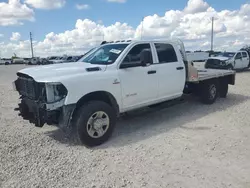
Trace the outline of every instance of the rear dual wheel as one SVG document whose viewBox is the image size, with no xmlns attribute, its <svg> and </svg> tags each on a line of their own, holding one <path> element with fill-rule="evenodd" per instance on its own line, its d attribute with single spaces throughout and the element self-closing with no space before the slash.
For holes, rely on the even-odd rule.
<svg viewBox="0 0 250 188">
<path fill-rule="evenodd" d="M 212 80 L 202 83 L 202 84 L 200 88 L 201 91 L 200 95 L 202 103 L 207 104 L 213 104 L 219 96 L 219 97 L 226 98 L 226 97 L 228 93 L 228 85 L 227 81 L 222 80 L 220 82 L 216 80 Z"/>
<path fill-rule="evenodd" d="M 200 95 L 202 103 L 207 104 L 213 104 L 216 100 L 218 96 L 218 85 L 216 81 L 207 81 L 203 83 L 202 82 L 201 88 Z"/>
</svg>

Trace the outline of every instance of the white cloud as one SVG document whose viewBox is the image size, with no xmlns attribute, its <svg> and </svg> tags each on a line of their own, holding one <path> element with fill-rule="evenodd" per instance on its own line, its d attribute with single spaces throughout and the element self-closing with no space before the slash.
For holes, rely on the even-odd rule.
<svg viewBox="0 0 250 188">
<path fill-rule="evenodd" d="M 128 0 L 107 0 L 108 2 L 117 3 L 124 3 Z"/>
<path fill-rule="evenodd" d="M 85 10 L 90 8 L 91 7 L 87 4 L 77 4 L 76 7 L 78 10 Z"/>
<path fill-rule="evenodd" d="M 185 9 L 184 8 L 184 12 L 189 13 L 194 13 L 205 12 L 209 7 L 208 3 L 203 1 L 204 0 L 189 0 Z"/>
<path fill-rule="evenodd" d="M 28 7 L 24 4 L 21 3 L 20 0 L 10 0 L 6 3 L 7 2 L 0 2 L 0 26 L 18 25 L 22 25 L 24 23 L 20 22 L 23 20 L 34 21 L 34 14 L 33 10 Z"/>
<path fill-rule="evenodd" d="M 61 8 L 66 4 L 66 0 L 25 0 L 25 4 L 26 3 L 30 5 L 35 8 L 40 9 L 56 9 Z"/>
<path fill-rule="evenodd" d="M 12 41 L 19 41 L 21 37 L 21 34 L 17 32 L 12 32 L 12 35 L 10 39 Z"/>
<path fill-rule="evenodd" d="M 217 11 L 205 2 L 200 0 L 189 0 L 187 6 L 182 10 L 172 10 L 168 11 L 162 16 L 156 14 L 152 15 L 146 16 L 143 23 L 143 39 L 154 38 L 165 40 L 171 38 L 179 38 L 183 40 L 187 50 L 209 50 L 210 46 L 211 26 L 211 17 L 215 16 L 214 29 L 215 33 L 214 46 L 216 50 L 237 50 L 246 44 L 250 44 L 250 4 L 244 4 L 237 10 L 225 10 Z M 43 56 L 69 54 L 82 54 L 87 50 L 95 45 L 100 44 L 103 39 L 108 40 L 131 39 L 139 39 L 141 35 L 141 30 L 142 24 L 140 23 L 137 27 L 133 27 L 126 23 L 117 22 L 110 26 L 106 26 L 101 22 L 95 22 L 87 19 L 83 20 L 80 19 L 76 21 L 75 28 L 61 33 L 48 33 L 43 41 L 39 41 L 34 44 L 34 51 L 36 56 Z M 0 48 L 1 53 L 7 56 L 12 55 L 14 52 L 26 56 L 30 55 L 29 43 L 24 41 L 22 42 L 2 44 L 1 43 Z"/>
</svg>

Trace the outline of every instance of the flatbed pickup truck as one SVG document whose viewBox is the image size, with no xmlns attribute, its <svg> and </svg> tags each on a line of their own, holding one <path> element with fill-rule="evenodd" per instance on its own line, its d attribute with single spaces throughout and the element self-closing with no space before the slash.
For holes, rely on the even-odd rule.
<svg viewBox="0 0 250 188">
<path fill-rule="evenodd" d="M 216 101 L 217 97 L 226 97 L 228 92 L 228 85 L 235 85 L 235 71 L 230 70 L 196 69 L 187 59 L 185 52 L 184 44 L 179 40 L 172 40 L 170 41 L 119 41 L 108 43 L 104 43 L 75 63 L 65 63 L 54 65 L 48 65 L 41 67 L 26 68 L 17 72 L 17 78 L 13 83 L 14 87 L 20 95 L 19 111 L 21 116 L 33 123 L 38 127 L 42 127 L 44 124 L 55 125 L 65 130 L 74 130 L 74 135 L 80 142 L 88 147 L 97 146 L 107 141 L 111 136 L 115 126 L 117 117 L 121 114 L 144 107 L 153 106 L 180 98 L 185 94 L 195 94 L 199 96 L 201 100 L 204 104 L 212 104 Z"/>
</svg>

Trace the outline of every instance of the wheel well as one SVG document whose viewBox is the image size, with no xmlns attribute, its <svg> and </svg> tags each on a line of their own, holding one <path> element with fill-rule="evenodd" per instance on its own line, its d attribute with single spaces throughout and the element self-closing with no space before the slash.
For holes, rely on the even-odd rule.
<svg viewBox="0 0 250 188">
<path fill-rule="evenodd" d="M 119 111 L 119 106 L 115 98 L 111 93 L 104 91 L 97 91 L 88 94 L 84 96 L 77 102 L 76 107 L 72 115 L 73 118 L 79 108 L 83 105 L 90 101 L 101 101 L 105 102 L 114 108 L 118 117 Z"/>
</svg>

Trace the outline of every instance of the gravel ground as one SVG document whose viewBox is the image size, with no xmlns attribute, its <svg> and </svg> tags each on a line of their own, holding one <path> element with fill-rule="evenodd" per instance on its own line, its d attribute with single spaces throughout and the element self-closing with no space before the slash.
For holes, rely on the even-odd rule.
<svg viewBox="0 0 250 188">
<path fill-rule="evenodd" d="M 112 138 L 107 143 L 92 150 L 75 144 L 65 137 L 61 131 L 54 127 L 46 126 L 41 129 L 37 128 L 20 118 L 14 110 L 18 102 L 18 94 L 13 91 L 11 82 L 15 79 L 15 72 L 25 66 L 18 65 L 0 67 L 0 187 L 4 188 L 17 187 L 74 187 L 101 188 L 118 187 L 142 187 L 157 188 L 162 187 L 177 188 L 250 188 L 250 182 L 250 112 L 250 71 L 237 73 L 236 86 L 230 86 L 230 92 L 227 99 L 219 99 L 213 106 L 207 106 L 199 103 L 195 99 L 191 99 L 187 102 L 170 108 L 143 112 L 119 121 Z"/>
</svg>

